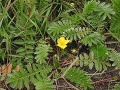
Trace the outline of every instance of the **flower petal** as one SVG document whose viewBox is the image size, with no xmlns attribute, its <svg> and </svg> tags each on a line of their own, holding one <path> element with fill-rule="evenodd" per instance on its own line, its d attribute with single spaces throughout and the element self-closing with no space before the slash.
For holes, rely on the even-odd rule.
<svg viewBox="0 0 120 90">
<path fill-rule="evenodd" d="M 63 49 L 67 47 L 66 43 L 67 44 L 70 40 L 65 40 L 65 38 L 64 37 L 60 37 L 57 41 L 58 44 L 56 45 Z"/>
<path fill-rule="evenodd" d="M 66 45 L 70 40 L 65 40 L 66 41 L 64 41 Z"/>
<path fill-rule="evenodd" d="M 60 37 L 57 41 L 57 43 L 59 43 L 65 40 L 65 38 L 64 37 Z"/>
<path fill-rule="evenodd" d="M 66 44 L 62 45 L 58 44 L 56 45 L 63 49 L 64 49 L 68 46 Z"/>
</svg>

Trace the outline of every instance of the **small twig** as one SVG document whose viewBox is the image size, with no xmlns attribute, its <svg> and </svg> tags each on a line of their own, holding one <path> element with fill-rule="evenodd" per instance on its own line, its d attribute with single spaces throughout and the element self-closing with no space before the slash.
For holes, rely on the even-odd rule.
<svg viewBox="0 0 120 90">
<path fill-rule="evenodd" d="M 75 89 L 76 90 L 81 90 L 79 89 L 70 83 L 64 78 L 63 77 L 64 80 L 70 87 Z"/>
<path fill-rule="evenodd" d="M 48 77 L 50 78 L 55 72 L 57 70 L 53 70 L 55 71 L 52 71 Z"/>
<path fill-rule="evenodd" d="M 72 88 L 68 86 L 68 87 L 63 85 L 61 86 L 62 85 L 57 85 L 57 87 L 63 88 L 67 89 L 65 88 Z"/>
<path fill-rule="evenodd" d="M 120 82 L 111 82 L 115 84 L 120 84 Z"/>
<path fill-rule="evenodd" d="M 10 4 L 11 4 L 11 0 L 9 0 L 7 4 L 5 9 L 5 13 L 2 15 L 4 16 L 9 8 Z M 2 17 L 2 19 L 0 21 L 0 28 L 1 28 L 4 17 Z"/>
<path fill-rule="evenodd" d="M 8 5 L 7 3 L 6 10 L 8 10 L 12 5 L 13 7 L 13 3 L 14 4 L 18 1 L 16 0 L 15 1 L 11 3 L 11 0 L 9 0 Z"/>
<path fill-rule="evenodd" d="M 55 78 L 56 90 L 58 90 L 58 84 L 56 79 Z"/>
<path fill-rule="evenodd" d="M 99 73 L 87 74 L 85 75 L 94 76 L 101 75 L 109 73 L 116 72 L 120 71 L 120 69 L 114 69 L 116 70 L 112 70 L 107 72 L 102 71 L 104 72 Z"/>
<path fill-rule="evenodd" d="M 4 80 L 3 82 L 4 84 L 7 89 L 10 90 L 10 89 L 5 82 Z"/>
<path fill-rule="evenodd" d="M 15 0 L 15 1 L 11 3 L 10 7 L 14 5 L 12 4 L 14 4 L 19 0 Z"/>
<path fill-rule="evenodd" d="M 94 84 L 106 82 L 110 81 L 109 82 L 114 78 L 106 78 L 108 79 L 104 79 L 96 81 L 92 84 Z"/>
<path fill-rule="evenodd" d="M 104 33 L 105 36 L 111 36 L 111 34 L 109 33 Z"/>
<path fill-rule="evenodd" d="M 110 42 L 106 42 L 106 44 L 119 44 L 120 42 L 118 41 L 108 41 Z"/>
<path fill-rule="evenodd" d="M 95 84 L 99 83 L 110 82 L 115 81 L 113 77 L 109 78 L 108 78 L 96 81 L 92 84 Z M 117 77 L 120 78 L 120 76 Z"/>
<path fill-rule="evenodd" d="M 62 75 L 61 78 L 65 78 L 64 77 L 67 73 L 78 60 L 79 60 L 78 57 L 70 64 L 70 65 Z"/>
<path fill-rule="evenodd" d="M 16 0 L 12 3 L 11 4 L 11 0 L 9 0 L 6 6 L 5 10 L 6 10 L 1 20 L 0 21 L 0 29 L 2 24 L 4 17 L 4 16 L 8 10 L 17 0 Z"/>
<path fill-rule="evenodd" d="M 6 7 L 6 11 L 10 8 L 11 0 L 9 0 L 7 6 Z"/>
<path fill-rule="evenodd" d="M 106 74 L 108 72 L 104 72 L 104 70 L 100 73 L 96 73 L 96 72 L 92 74 L 85 74 L 89 76 L 94 76 Z"/>
</svg>

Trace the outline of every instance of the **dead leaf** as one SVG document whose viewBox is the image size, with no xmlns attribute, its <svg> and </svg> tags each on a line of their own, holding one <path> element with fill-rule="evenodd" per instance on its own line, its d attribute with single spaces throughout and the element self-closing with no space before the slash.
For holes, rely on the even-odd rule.
<svg viewBox="0 0 120 90">
<path fill-rule="evenodd" d="M 20 67 L 18 64 L 15 68 L 16 71 L 19 71 Z"/>
<path fill-rule="evenodd" d="M 7 69 L 5 65 L 2 65 L 1 68 L 1 73 L 6 73 Z"/>
<path fill-rule="evenodd" d="M 11 73 L 12 68 L 12 64 L 7 65 L 9 66 L 3 65 L 1 67 L 1 73 L 3 73 L 7 74 Z"/>
<path fill-rule="evenodd" d="M 9 64 L 7 68 L 7 74 L 11 73 L 12 68 L 12 64 Z"/>
</svg>

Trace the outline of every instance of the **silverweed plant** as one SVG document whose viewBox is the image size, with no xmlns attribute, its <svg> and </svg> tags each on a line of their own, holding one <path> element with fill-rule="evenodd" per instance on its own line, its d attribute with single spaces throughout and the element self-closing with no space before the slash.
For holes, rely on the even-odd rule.
<svg viewBox="0 0 120 90">
<path fill-rule="evenodd" d="M 120 8 L 120 0 L 59 0 L 0 0 L 0 90 L 96 90 L 100 88 L 100 87 L 104 90 L 119 90 L 120 86 L 119 84 L 120 70 Z"/>
</svg>

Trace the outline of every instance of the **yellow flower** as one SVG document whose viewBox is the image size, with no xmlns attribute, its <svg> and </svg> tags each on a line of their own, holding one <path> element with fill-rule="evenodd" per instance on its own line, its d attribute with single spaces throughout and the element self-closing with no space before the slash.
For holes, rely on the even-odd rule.
<svg viewBox="0 0 120 90">
<path fill-rule="evenodd" d="M 73 7 L 76 5 L 74 3 L 70 3 L 70 6 Z"/>
<path fill-rule="evenodd" d="M 70 50 L 73 52 L 71 53 L 77 53 L 77 50 L 75 49 Z"/>
<path fill-rule="evenodd" d="M 66 44 L 71 40 L 65 40 L 65 38 L 64 37 L 60 37 L 57 41 L 58 44 L 56 45 L 63 49 L 64 49 L 68 46 Z"/>
</svg>

